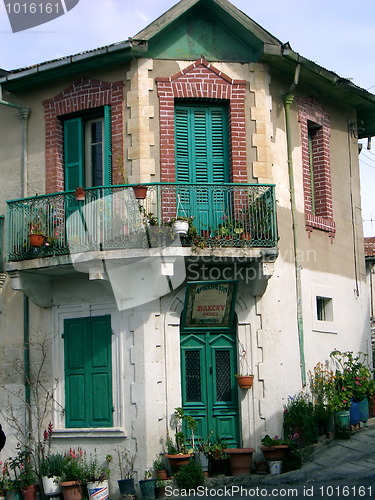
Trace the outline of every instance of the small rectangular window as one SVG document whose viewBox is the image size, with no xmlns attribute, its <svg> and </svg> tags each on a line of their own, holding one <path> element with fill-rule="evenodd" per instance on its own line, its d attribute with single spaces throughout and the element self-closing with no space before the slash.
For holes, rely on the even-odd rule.
<svg viewBox="0 0 375 500">
<path fill-rule="evenodd" d="M 333 314 L 332 299 L 330 298 L 318 296 L 316 298 L 316 302 L 317 320 L 320 321 L 333 321 Z"/>
</svg>

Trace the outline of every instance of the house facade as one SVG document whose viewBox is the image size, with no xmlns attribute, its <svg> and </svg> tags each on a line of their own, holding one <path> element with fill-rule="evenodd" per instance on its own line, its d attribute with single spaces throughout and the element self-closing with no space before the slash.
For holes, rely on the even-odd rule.
<svg viewBox="0 0 375 500">
<path fill-rule="evenodd" d="M 135 456 L 135 469 L 140 479 L 175 431 L 171 419 L 177 406 L 198 421 L 198 435 L 204 438 L 212 432 L 224 438 L 229 447 L 259 447 L 262 435 L 281 433 L 283 404 L 308 384 L 308 372 L 318 362 L 327 362 L 332 349 L 371 352 L 359 182 L 358 139 L 375 134 L 375 96 L 297 54 L 225 0 L 183 0 L 129 41 L 7 73 L 0 78 L 3 97 L 0 122 L 2 147 L 0 204 L 5 226 L 4 271 L 1 286 L 1 383 L 13 392 L 1 394 L 4 409 L 21 398 L 33 404 L 26 376 L 42 366 L 43 397 L 49 400 L 43 423 L 54 422 L 53 445 L 62 450 L 78 446 L 104 455 L 124 446 Z M 174 235 L 169 223 L 180 216 L 191 220 L 188 235 Z M 237 389 L 235 375 L 241 372 L 255 374 L 252 390 Z M 30 426 L 37 417 L 18 408 L 20 421 Z M 30 232 L 42 235 L 42 246 L 29 242 Z M 14 449 L 16 437 L 7 440 L 8 454 Z M 134 194 L 138 184 L 148 188 L 144 195 Z"/>
</svg>

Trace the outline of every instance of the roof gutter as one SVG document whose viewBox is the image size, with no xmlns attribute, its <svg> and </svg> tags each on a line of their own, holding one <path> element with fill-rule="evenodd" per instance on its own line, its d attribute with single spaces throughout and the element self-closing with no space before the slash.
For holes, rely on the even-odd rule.
<svg viewBox="0 0 375 500">
<path fill-rule="evenodd" d="M 128 40 L 83 53 L 80 53 L 66 57 L 38 64 L 34 66 L 8 72 L 5 76 L 0 77 L 0 85 L 13 82 L 25 78 L 50 71 L 54 71 L 78 63 L 83 63 L 92 59 L 103 56 L 112 54 L 115 55 L 124 50 L 129 50 L 132 56 L 136 57 L 141 55 L 144 56 L 148 50 L 148 45 L 147 41 L 135 39 L 128 39 Z"/>
</svg>

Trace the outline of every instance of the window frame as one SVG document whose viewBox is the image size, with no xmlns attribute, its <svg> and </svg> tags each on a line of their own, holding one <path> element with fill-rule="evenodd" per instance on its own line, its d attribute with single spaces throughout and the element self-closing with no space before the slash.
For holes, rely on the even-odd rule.
<svg viewBox="0 0 375 500">
<path fill-rule="evenodd" d="M 329 115 L 314 98 L 302 98 L 298 100 L 298 116 L 301 132 L 302 161 L 303 177 L 304 207 L 305 213 L 305 226 L 310 235 L 314 229 L 318 229 L 327 232 L 330 238 L 334 238 L 336 229 L 333 214 L 330 150 L 330 119 Z"/>
<path fill-rule="evenodd" d="M 127 426 L 124 394 L 125 366 L 130 363 L 124 347 L 124 335 L 121 331 L 121 324 L 127 324 L 126 318 L 122 318 L 116 307 L 109 302 L 92 305 L 86 304 L 61 306 L 53 308 L 54 330 L 59 333 L 53 336 L 52 347 L 52 365 L 53 379 L 58 381 L 55 389 L 52 419 L 54 427 L 54 434 L 59 437 L 86 437 L 90 438 L 115 437 L 125 437 L 128 432 Z M 92 316 L 103 316 L 108 314 L 111 316 L 112 336 L 112 399 L 114 411 L 112 427 L 105 428 L 99 427 L 70 428 L 66 427 L 64 410 L 65 406 L 64 341 L 62 335 L 64 331 L 64 320 Z"/>
<path fill-rule="evenodd" d="M 88 188 L 105 185 L 103 186 L 112 185 L 112 148 L 111 125 L 111 106 L 105 104 L 105 106 L 82 111 L 78 114 L 62 117 L 63 127 L 63 143 L 64 185 L 66 191 L 74 190 L 78 187 L 84 187 Z M 102 121 L 102 174 L 103 182 L 98 184 L 94 179 L 93 166 L 90 161 L 91 155 L 89 149 L 92 144 L 91 142 L 89 125 L 98 121 Z"/>
</svg>

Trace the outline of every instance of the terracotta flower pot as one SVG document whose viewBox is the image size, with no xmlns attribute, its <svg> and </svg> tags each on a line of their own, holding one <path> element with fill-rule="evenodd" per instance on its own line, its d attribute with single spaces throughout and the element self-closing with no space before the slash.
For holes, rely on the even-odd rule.
<svg viewBox="0 0 375 500">
<path fill-rule="evenodd" d="M 273 446 L 262 446 L 261 449 L 266 460 L 269 461 L 280 461 L 284 458 L 289 447 L 288 445 L 275 445 Z"/>
<path fill-rule="evenodd" d="M 22 489 L 22 493 L 24 500 L 37 500 L 38 492 L 38 485 L 36 484 L 34 484 Z"/>
<path fill-rule="evenodd" d="M 29 240 L 30 246 L 36 247 L 40 247 L 44 245 L 45 241 L 45 237 L 43 235 L 34 233 L 30 233 L 32 234 L 29 234 Z"/>
<path fill-rule="evenodd" d="M 133 186 L 133 188 L 134 194 L 136 199 L 144 199 L 146 198 L 147 190 L 147 186 L 143 186 L 139 185 L 140 186 Z"/>
<path fill-rule="evenodd" d="M 83 492 L 83 488 L 81 482 L 77 481 L 66 481 L 60 483 L 62 490 L 64 500 L 82 500 Z"/>
<path fill-rule="evenodd" d="M 251 473 L 252 459 L 253 452 L 256 451 L 252 448 L 228 448 L 223 450 L 229 457 L 229 463 L 231 475 L 235 476 L 242 475 L 248 475 Z"/>
<path fill-rule="evenodd" d="M 172 468 L 177 468 L 188 464 L 190 459 L 193 455 L 191 454 L 180 454 L 172 455 L 166 454 L 165 456 L 169 461 L 170 464 Z"/>
<path fill-rule="evenodd" d="M 240 388 L 244 389 L 248 389 L 252 387 L 253 385 L 253 383 L 254 375 L 244 376 L 238 375 L 240 376 L 236 376 L 237 383 Z"/>
</svg>

